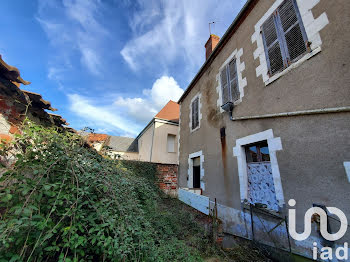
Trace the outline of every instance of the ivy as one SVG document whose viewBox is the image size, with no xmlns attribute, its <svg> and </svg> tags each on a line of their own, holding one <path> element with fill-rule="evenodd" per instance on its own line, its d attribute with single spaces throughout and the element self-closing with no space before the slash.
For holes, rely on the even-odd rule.
<svg viewBox="0 0 350 262">
<path fill-rule="evenodd" d="M 188 214 L 182 216 L 186 217 L 186 222 L 178 222 L 181 212 L 176 216 L 173 211 L 166 211 L 163 205 L 164 197 L 154 184 L 156 168 L 150 163 L 120 162 L 105 158 L 92 149 L 86 146 L 83 140 L 76 134 L 67 133 L 51 128 L 44 128 L 28 122 L 22 127 L 22 135 L 16 137 L 12 143 L 1 144 L 0 152 L 3 158 L 16 156 L 16 163 L 0 177 L 0 261 L 200 261 L 201 257 L 198 249 L 188 244 L 194 241 L 185 239 L 184 227 L 188 226 L 186 234 L 203 234 L 195 224 L 188 219 Z"/>
</svg>

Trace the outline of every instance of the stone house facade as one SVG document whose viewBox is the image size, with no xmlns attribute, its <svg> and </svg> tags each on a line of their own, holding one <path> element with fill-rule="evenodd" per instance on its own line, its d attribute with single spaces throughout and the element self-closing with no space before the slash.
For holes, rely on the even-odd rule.
<svg viewBox="0 0 350 262">
<path fill-rule="evenodd" d="M 311 206 L 338 207 L 350 219 L 350 172 L 349 168 L 350 154 L 350 77 L 350 30 L 349 24 L 350 1 L 302 0 L 249 0 L 216 46 L 217 36 L 211 35 L 206 45 L 207 59 L 180 99 L 179 172 L 179 198 L 204 213 L 210 214 L 216 199 L 218 215 L 222 221 L 225 232 L 285 249 L 311 258 L 314 241 L 320 246 L 330 245 L 319 235 L 317 219 L 315 219 L 311 236 L 303 241 L 295 241 L 289 237 L 286 226 L 289 208 L 296 208 L 297 232 L 304 231 L 304 214 Z M 350 229 L 340 240 L 333 242 L 333 247 L 350 241 Z M 340 222 L 329 213 L 329 225 L 336 232 Z M 294 207 L 287 204 L 290 199 L 297 201 Z"/>
</svg>

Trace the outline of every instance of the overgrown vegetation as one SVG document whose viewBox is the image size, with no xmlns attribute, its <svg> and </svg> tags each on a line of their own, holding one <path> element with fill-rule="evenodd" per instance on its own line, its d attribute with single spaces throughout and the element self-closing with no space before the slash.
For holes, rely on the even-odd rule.
<svg viewBox="0 0 350 262">
<path fill-rule="evenodd" d="M 202 228 L 195 222 L 193 214 L 180 208 L 177 200 L 166 199 L 154 184 L 155 165 L 144 163 L 123 163 L 104 158 L 86 146 L 78 135 L 58 132 L 54 129 L 46 129 L 28 122 L 23 128 L 22 135 L 17 137 L 11 144 L 0 144 L 0 153 L 3 157 L 15 154 L 17 160 L 14 165 L 5 172 L 0 179 L 0 261 L 201 261 L 204 257 L 217 256 L 220 252 L 203 233 Z"/>
</svg>

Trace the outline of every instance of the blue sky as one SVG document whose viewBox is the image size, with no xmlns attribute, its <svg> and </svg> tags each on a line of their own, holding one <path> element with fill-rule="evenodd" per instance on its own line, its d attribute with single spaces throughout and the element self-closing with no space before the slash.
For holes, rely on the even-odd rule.
<svg viewBox="0 0 350 262">
<path fill-rule="evenodd" d="M 177 101 L 205 60 L 204 45 L 209 35 L 208 22 L 216 21 L 211 33 L 222 36 L 243 6 L 246 0 L 166 0 L 162 1 L 144 0 L 37 0 L 3 0 L 1 4 L 0 26 L 2 33 L 0 40 L 0 53 L 8 64 L 19 67 L 22 78 L 33 83 L 22 88 L 42 94 L 70 124 L 72 128 L 79 129 L 88 126 L 99 132 L 113 135 L 136 136 L 169 99 Z"/>
</svg>

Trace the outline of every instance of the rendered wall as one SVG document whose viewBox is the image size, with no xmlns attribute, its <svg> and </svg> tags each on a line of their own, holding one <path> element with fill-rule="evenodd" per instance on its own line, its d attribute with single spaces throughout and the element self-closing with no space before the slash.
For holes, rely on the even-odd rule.
<svg viewBox="0 0 350 262">
<path fill-rule="evenodd" d="M 178 140 L 177 138 L 179 126 L 166 123 L 156 122 L 155 125 L 155 132 L 152 157 L 152 162 L 158 163 L 177 164 L 178 162 L 177 149 L 178 151 Z M 175 140 L 175 151 L 173 152 L 168 152 L 168 141 L 167 143 L 168 134 L 176 135 Z"/>
<path fill-rule="evenodd" d="M 142 136 L 138 138 L 138 142 L 139 158 L 140 161 L 151 161 L 151 160 L 152 140 L 154 131 L 154 124 L 152 123 L 148 128 L 142 135 Z"/>
<path fill-rule="evenodd" d="M 278 79 L 266 86 L 261 75 L 257 75 L 256 69 L 260 64 L 259 57 L 254 58 L 254 53 L 257 48 L 257 43 L 252 41 L 252 35 L 256 32 L 254 27 L 275 1 L 269 1 L 259 1 L 248 16 L 186 97 L 181 103 L 180 138 L 179 187 L 187 187 L 188 163 L 188 156 L 195 152 L 202 151 L 205 158 L 204 165 L 205 174 L 203 178 L 205 185 L 203 195 L 209 197 L 212 202 L 215 198 L 225 211 L 226 229 L 232 232 L 247 231 L 250 225 L 249 219 L 243 220 L 241 201 L 237 159 L 233 154 L 233 149 L 236 145 L 236 140 L 246 136 L 272 129 L 275 137 L 281 138 L 282 150 L 276 152 L 283 190 L 284 199 L 287 201 L 292 198 L 296 200 L 297 230 L 303 232 L 303 218 L 306 211 L 314 203 L 338 207 L 350 218 L 350 185 L 345 172 L 343 162 L 350 159 L 349 143 L 350 139 L 350 113 L 340 113 L 238 121 L 231 121 L 228 114 L 220 111 L 217 101 L 219 97 L 217 90 L 219 69 L 234 50 L 244 48 L 240 60 L 246 64 L 241 76 L 247 80 L 241 104 L 234 105 L 233 117 L 247 116 L 313 109 L 350 106 L 350 79 L 348 75 L 350 68 L 350 50 L 349 46 L 350 34 L 349 22 L 350 2 L 343 0 L 335 4 L 330 1 L 322 0 L 311 9 L 315 19 L 326 12 L 329 23 L 319 32 L 322 41 L 321 52 L 307 60 Z M 189 131 L 190 100 L 199 92 L 202 96 L 202 117 L 199 129 L 194 132 Z M 320 243 L 319 236 L 314 232 L 307 243 L 292 242 L 293 249 L 305 254 L 311 251 L 313 239 Z M 220 139 L 221 127 L 226 127 L 226 138 Z M 350 240 L 350 230 L 338 243 Z M 249 238 L 249 234 L 241 234 Z"/>
</svg>

